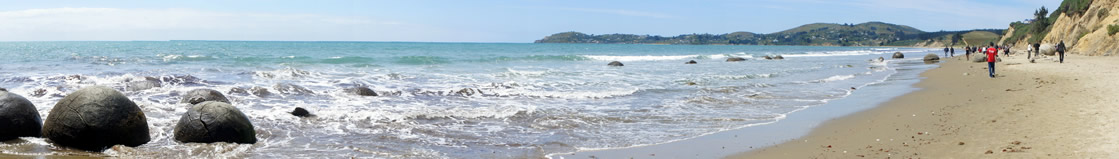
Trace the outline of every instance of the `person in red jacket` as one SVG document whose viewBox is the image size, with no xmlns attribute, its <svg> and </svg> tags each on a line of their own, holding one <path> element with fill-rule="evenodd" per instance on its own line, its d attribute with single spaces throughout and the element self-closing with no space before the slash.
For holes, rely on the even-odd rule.
<svg viewBox="0 0 1119 159">
<path fill-rule="evenodd" d="M 995 62 L 997 61 L 998 49 L 992 42 L 987 49 L 986 52 L 989 73 L 990 78 L 994 78 L 995 76 Z"/>
</svg>

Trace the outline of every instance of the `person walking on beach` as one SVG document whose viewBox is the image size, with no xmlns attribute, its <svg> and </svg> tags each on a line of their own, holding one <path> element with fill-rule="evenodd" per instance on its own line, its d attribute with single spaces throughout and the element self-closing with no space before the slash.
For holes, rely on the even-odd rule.
<svg viewBox="0 0 1119 159">
<path fill-rule="evenodd" d="M 948 57 L 954 57 L 954 47 L 952 48 L 950 48 L 950 56 Z"/>
<path fill-rule="evenodd" d="M 1034 53 L 1034 57 L 1039 57 L 1040 53 L 1040 43 L 1034 43 L 1033 46 Z"/>
<path fill-rule="evenodd" d="M 990 46 L 986 48 L 987 64 L 988 62 L 989 77 L 994 79 L 995 75 L 995 63 L 997 60 L 998 51 L 997 46 L 996 48 L 993 42 L 988 45 Z"/>
<path fill-rule="evenodd" d="M 946 47 L 942 50 L 944 51 L 944 56 L 948 56 L 948 54 L 950 50 L 948 47 Z"/>
<path fill-rule="evenodd" d="M 965 59 L 970 61 L 970 55 L 973 49 L 973 47 L 971 46 L 967 46 L 967 48 L 965 50 Z"/>
<path fill-rule="evenodd" d="M 1003 52 L 1005 56 L 1009 56 L 1010 51 L 1010 47 L 1006 46 L 1002 46 Z"/>
<path fill-rule="evenodd" d="M 1027 46 L 1027 59 L 1032 59 L 1031 56 L 1031 55 L 1033 51 L 1033 47 L 1031 47 L 1032 45 L 1031 46 Z"/>
<path fill-rule="evenodd" d="M 1060 63 L 1063 63 L 1063 58 L 1064 60 L 1066 48 L 1064 43 L 1063 40 L 1056 46 L 1056 51 L 1057 51 L 1059 55 L 1059 59 Z"/>
</svg>

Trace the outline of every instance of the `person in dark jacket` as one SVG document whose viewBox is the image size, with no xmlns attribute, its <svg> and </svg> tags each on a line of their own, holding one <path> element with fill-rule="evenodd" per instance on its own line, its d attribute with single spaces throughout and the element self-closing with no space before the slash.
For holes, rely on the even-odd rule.
<svg viewBox="0 0 1119 159">
<path fill-rule="evenodd" d="M 1066 48 L 1064 43 L 1063 40 L 1056 46 L 1056 51 L 1057 51 L 1059 55 L 1059 59 L 1060 63 L 1063 63 L 1063 60 L 1065 56 Z"/>
</svg>

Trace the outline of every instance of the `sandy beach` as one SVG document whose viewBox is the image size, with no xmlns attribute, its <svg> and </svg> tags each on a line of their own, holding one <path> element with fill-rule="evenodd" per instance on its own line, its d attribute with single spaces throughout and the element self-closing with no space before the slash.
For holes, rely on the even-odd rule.
<svg viewBox="0 0 1119 159">
<path fill-rule="evenodd" d="M 1056 62 L 1055 57 L 1046 57 L 1034 63 L 1027 62 L 1025 55 L 1012 55 L 996 65 L 997 78 L 987 78 L 986 63 L 967 62 L 960 56 L 949 58 L 939 67 L 921 74 L 925 79 L 915 85 L 921 90 L 893 99 L 875 108 L 826 122 L 806 136 L 770 147 L 737 154 L 726 158 L 990 158 L 1106 158 L 1118 155 L 1113 151 L 1119 148 L 1119 132 L 1114 131 L 1119 125 L 1114 124 L 1119 118 L 1119 99 L 1107 97 L 1119 93 L 1119 71 L 1118 57 L 1067 55 L 1064 64 Z"/>
</svg>

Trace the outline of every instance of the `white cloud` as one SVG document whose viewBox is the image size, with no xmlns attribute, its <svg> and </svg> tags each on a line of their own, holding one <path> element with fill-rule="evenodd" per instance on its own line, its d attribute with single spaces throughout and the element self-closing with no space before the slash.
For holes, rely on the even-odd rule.
<svg viewBox="0 0 1119 159">
<path fill-rule="evenodd" d="M 306 40 L 310 41 L 321 40 L 356 41 L 424 41 L 432 39 L 439 39 L 444 35 L 453 33 L 444 29 L 405 22 L 379 20 L 368 17 L 357 17 L 304 14 L 282 14 L 219 12 L 187 9 L 129 9 L 107 8 L 53 8 L 49 9 L 32 9 L 0 12 L 0 41 L 43 41 L 66 40 Z M 444 39 L 448 41 L 468 40 L 466 39 Z"/>
</svg>

